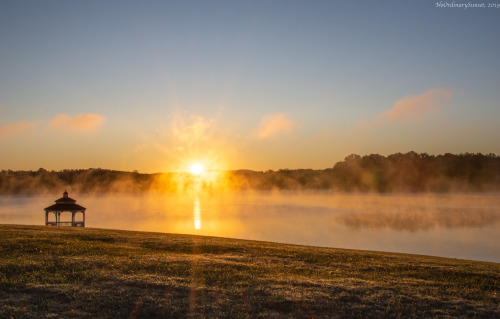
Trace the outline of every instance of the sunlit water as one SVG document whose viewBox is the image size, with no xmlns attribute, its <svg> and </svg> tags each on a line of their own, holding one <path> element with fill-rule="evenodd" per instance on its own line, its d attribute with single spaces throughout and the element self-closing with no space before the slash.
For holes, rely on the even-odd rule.
<svg viewBox="0 0 500 319">
<path fill-rule="evenodd" d="M 500 262 L 500 194 L 400 195 L 365 195 L 317 193 L 228 192 L 219 194 L 195 194 L 187 196 L 171 195 L 154 195 L 126 196 L 122 195 L 90 196 L 70 194 L 81 205 L 87 208 L 86 227 L 207 235 L 329 247 L 411 253 L 487 261 Z M 45 219 L 43 208 L 51 205 L 61 194 L 48 197 L 0 197 L 0 224 L 25 224 L 44 225 Z M 71 214 L 67 213 L 66 219 L 71 220 Z"/>
</svg>

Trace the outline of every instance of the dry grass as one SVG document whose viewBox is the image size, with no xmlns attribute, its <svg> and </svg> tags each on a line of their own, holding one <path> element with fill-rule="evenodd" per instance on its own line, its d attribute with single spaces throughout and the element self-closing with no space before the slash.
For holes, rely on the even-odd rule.
<svg viewBox="0 0 500 319">
<path fill-rule="evenodd" d="M 500 318 L 500 264 L 410 255 L 321 248 L 219 238 L 169 234 L 89 229 L 2 225 L 0 229 L 0 318 L 124 318 L 213 317 L 228 318 L 377 317 L 467 317 Z"/>
</svg>

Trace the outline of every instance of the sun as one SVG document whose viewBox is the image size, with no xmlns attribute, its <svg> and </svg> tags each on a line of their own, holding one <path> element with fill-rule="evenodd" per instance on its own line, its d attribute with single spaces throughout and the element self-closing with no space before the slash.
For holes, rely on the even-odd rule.
<svg viewBox="0 0 500 319">
<path fill-rule="evenodd" d="M 197 163 L 194 163 L 196 164 L 191 165 L 190 169 L 191 173 L 196 174 L 194 175 L 199 175 L 204 172 L 204 168 L 201 164 Z"/>
</svg>

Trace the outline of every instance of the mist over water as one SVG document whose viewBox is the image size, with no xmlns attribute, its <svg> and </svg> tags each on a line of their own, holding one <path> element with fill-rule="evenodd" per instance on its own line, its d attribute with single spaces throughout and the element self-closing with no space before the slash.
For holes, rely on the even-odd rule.
<svg viewBox="0 0 500 319">
<path fill-rule="evenodd" d="M 87 227 L 205 235 L 341 248 L 411 253 L 478 260 L 500 262 L 500 194 L 451 194 L 385 195 L 345 194 L 322 192 L 299 193 L 295 192 L 229 192 L 178 194 L 113 195 L 96 196 L 69 194 L 81 205 L 87 208 L 86 219 Z M 60 195 L 27 197 L 0 196 L 0 224 L 44 224 L 44 208 L 51 205 Z M 72 219 L 69 213 L 61 219 Z"/>
</svg>

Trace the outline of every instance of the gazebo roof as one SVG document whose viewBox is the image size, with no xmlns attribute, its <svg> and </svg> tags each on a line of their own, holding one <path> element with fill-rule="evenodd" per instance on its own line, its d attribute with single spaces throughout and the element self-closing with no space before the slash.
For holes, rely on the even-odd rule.
<svg viewBox="0 0 500 319">
<path fill-rule="evenodd" d="M 76 200 L 72 199 L 73 198 L 68 197 L 68 193 L 66 191 L 63 193 L 63 197 L 56 200 L 56 204 L 54 204 L 44 209 L 46 211 L 84 211 L 87 209 L 77 204 L 76 205 Z"/>
</svg>

